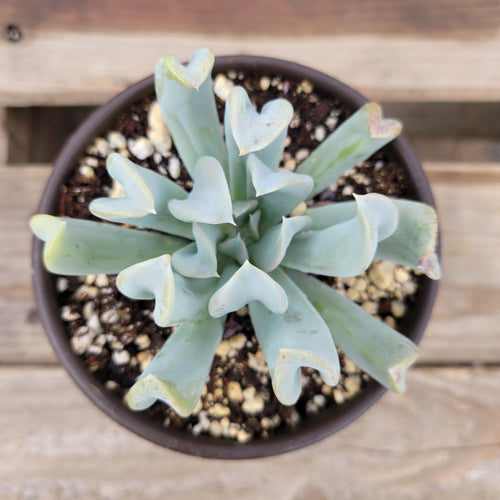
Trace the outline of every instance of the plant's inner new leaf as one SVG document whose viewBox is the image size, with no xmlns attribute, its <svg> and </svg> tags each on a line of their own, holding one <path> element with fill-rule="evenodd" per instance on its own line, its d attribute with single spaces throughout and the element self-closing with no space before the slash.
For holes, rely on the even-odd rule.
<svg viewBox="0 0 500 500">
<path fill-rule="evenodd" d="M 208 305 L 211 316 L 216 317 L 222 316 L 239 309 L 250 302 L 256 300 L 260 301 L 265 307 L 274 312 L 279 313 L 285 312 L 288 306 L 288 302 L 286 294 L 282 287 L 267 274 L 263 271 L 246 261 L 211 297 Z"/>
<path fill-rule="evenodd" d="M 313 196 L 318 194 L 339 178 L 345 172 L 370 156 L 400 134 L 402 127 L 400 123 L 394 120 L 383 119 L 381 110 L 379 105 L 375 103 L 368 103 L 358 110 L 318 146 L 313 152 L 297 169 L 298 173 L 310 175 L 314 180 Z"/>
<path fill-rule="evenodd" d="M 162 327 L 170 326 L 182 323 L 193 318 L 202 311 L 206 310 L 208 299 L 215 289 L 217 281 L 213 279 L 206 279 L 202 280 L 186 278 L 172 270 L 170 255 L 163 255 L 136 264 L 125 269 L 118 274 L 116 284 L 121 293 L 133 299 L 142 300 L 155 299 L 154 317 L 155 323 Z"/>
<path fill-rule="evenodd" d="M 79 219 L 61 218 L 43 214 L 39 214 L 32 217 L 30 221 L 30 227 L 34 234 L 45 242 L 43 254 L 44 266 L 52 273 L 68 275 L 80 275 L 104 273 L 109 274 L 116 274 L 126 267 L 153 257 L 178 250 L 188 243 L 186 240 L 172 236 L 125 228 L 109 224 Z"/>
<path fill-rule="evenodd" d="M 114 222 L 152 229 L 192 239 L 192 230 L 190 225 L 185 222 L 179 220 L 172 215 L 168 207 L 168 202 L 172 199 L 184 199 L 189 195 L 184 189 L 164 176 L 144 167 L 140 167 L 121 155 L 113 152 L 107 159 L 107 170 L 111 177 L 124 186 L 126 196 L 122 198 L 116 198 L 104 197 L 93 200 L 89 206 L 89 210 L 98 217 Z"/>
<path fill-rule="evenodd" d="M 327 285 L 312 277 L 289 269 L 288 274 L 303 291 L 327 324 L 336 343 L 340 348 L 354 363 L 376 380 L 387 388 L 397 392 L 402 392 L 405 387 L 405 371 L 417 359 L 417 347 L 407 338 L 375 318 L 360 307 Z"/>
<path fill-rule="evenodd" d="M 301 392 L 301 366 L 318 369 L 325 383 L 329 385 L 337 385 L 340 375 L 340 367 L 338 355 L 328 327 L 301 290 L 297 286 L 281 269 L 277 269 L 270 275 L 285 291 L 289 300 L 289 306 L 287 311 L 281 314 L 276 314 L 270 311 L 260 303 L 255 301 L 250 303 L 249 308 L 252 321 L 259 343 L 270 369 L 274 392 L 281 403 L 287 405 L 295 404 Z"/>
<path fill-rule="evenodd" d="M 168 205 L 172 214 L 179 219 L 188 222 L 196 222 L 208 224 L 225 224 L 223 223 L 235 224 L 232 215 L 232 204 L 231 197 L 222 166 L 215 158 L 209 157 L 203 157 L 198 160 L 193 170 L 192 176 L 194 180 L 194 187 L 185 200 L 171 200 Z"/>
<path fill-rule="evenodd" d="M 257 156 L 252 154 L 248 158 L 246 166 L 249 172 L 258 201 L 263 213 L 263 223 L 268 225 L 273 224 L 279 221 L 283 215 L 287 215 L 301 202 L 305 200 L 311 191 L 313 184 L 311 176 L 297 174 L 292 172 L 282 171 L 274 172 L 261 161 Z"/>
<path fill-rule="evenodd" d="M 256 111 L 245 90 L 241 87 L 235 87 L 229 95 L 227 105 L 230 113 L 231 133 L 238 147 L 240 156 L 243 156 L 253 152 L 260 152 L 266 148 L 285 131 L 293 116 L 293 109 L 290 103 L 284 99 L 277 99 L 266 103 L 263 107 L 260 113 Z"/>
<path fill-rule="evenodd" d="M 365 270 L 373 260 L 379 239 L 387 238 L 396 228 L 398 219 L 398 211 L 394 203 L 387 197 L 374 193 L 355 197 L 357 208 L 357 215 L 351 219 L 321 230 L 309 231 L 298 235 L 293 239 L 283 260 L 285 266 L 302 271 L 329 276 L 349 277 L 354 276 Z"/>
<path fill-rule="evenodd" d="M 195 239 L 195 243 L 190 244 L 182 248 L 172 255 L 172 263 L 175 270 L 186 277 L 199 278 L 205 278 L 218 277 L 217 266 L 217 244 L 222 235 L 221 230 L 216 226 L 205 224 L 195 223 L 193 225 L 193 232 Z"/>
<path fill-rule="evenodd" d="M 283 217 L 281 224 L 273 227 L 264 234 L 259 241 L 249 247 L 249 252 L 252 260 L 258 267 L 267 272 L 270 272 L 280 264 L 284 257 L 287 249 L 294 236 L 310 226 L 311 222 L 309 218 L 305 216 L 287 218 Z"/>
<path fill-rule="evenodd" d="M 191 414 L 201 395 L 206 380 L 208 376 L 217 347 L 222 338 L 225 318 L 212 318 L 208 316 L 190 320 L 177 327 L 131 389 L 126 396 L 126 401 L 130 408 L 137 410 L 144 410 L 159 400 L 169 404 L 180 416 L 187 416 Z"/>
<path fill-rule="evenodd" d="M 248 252 L 246 245 L 241 237 L 241 236 L 238 232 L 234 237 L 226 239 L 226 240 L 218 245 L 218 248 L 220 252 L 232 258 L 241 265 L 250 258 Z"/>
<path fill-rule="evenodd" d="M 231 90 L 227 101 L 224 121 L 225 133 L 228 155 L 228 177 L 231 192 L 234 200 L 241 200 L 248 197 L 248 184 L 245 166 L 247 154 L 254 153 L 273 170 L 277 170 L 283 152 L 287 129 L 293 114 L 293 109 L 289 102 L 283 99 L 276 99 L 265 104 L 260 114 L 255 109 L 243 87 L 236 87 Z"/>
</svg>

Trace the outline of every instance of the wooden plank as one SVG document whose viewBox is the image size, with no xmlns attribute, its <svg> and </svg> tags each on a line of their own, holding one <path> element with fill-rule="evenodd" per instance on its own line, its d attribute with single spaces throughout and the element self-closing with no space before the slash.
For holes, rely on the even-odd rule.
<svg viewBox="0 0 500 500">
<path fill-rule="evenodd" d="M 280 35 L 331 34 L 347 33 L 432 35 L 442 37 L 457 34 L 482 37 L 496 32 L 500 21 L 500 5 L 494 0 L 475 2 L 464 0 L 443 0 L 437 4 L 431 0 L 359 0 L 348 2 L 322 0 L 314 2 L 299 0 L 292 2 L 277 0 L 270 3 L 265 0 L 236 3 L 230 0 L 218 0 L 211 2 L 200 0 L 191 0 L 188 10 L 182 0 L 172 0 L 168 2 L 155 2 L 146 9 L 142 3 L 116 0 L 86 0 L 82 2 L 60 2 L 56 0 L 47 0 L 43 2 L 21 2 L 14 0 L 5 0 L 0 7 L 0 17 L 4 22 L 15 23 L 28 34 L 37 30 L 58 30 L 154 31 L 244 35 L 259 35 L 272 33 Z"/>
<path fill-rule="evenodd" d="M 0 362 L 10 363 L 36 361 L 44 363 L 55 362 L 55 356 L 47 340 L 38 317 L 31 284 L 31 247 L 32 237 L 28 230 L 28 218 L 35 213 L 43 190 L 51 170 L 49 167 L 39 166 L 0 167 L 0 245 L 1 249 L 0 266 L 2 277 L 0 281 L 0 320 L 1 330 L 0 341 L 4 351 L 0 356 Z"/>
<path fill-rule="evenodd" d="M 310 447 L 279 457 L 241 462 L 223 462 L 189 457 L 157 447 L 124 430 L 93 407 L 60 368 L 0 367 L 3 389 L 0 393 L 0 497 L 7 499 L 27 498 L 36 491 L 36 498 L 53 498 L 162 499 L 167 496 L 181 500 L 239 498 L 243 500 L 275 498 L 297 500 L 307 498 L 330 499 L 336 498 L 458 500 L 500 498 L 500 426 L 495 425 L 500 408 L 500 368 L 416 369 L 410 372 L 408 392 L 403 395 L 388 394 L 368 412 L 342 431 Z"/>
<path fill-rule="evenodd" d="M 500 212 L 500 164 L 440 164 L 430 163 L 425 165 L 436 197 L 442 229 L 443 267 L 444 274 L 434 312 L 422 344 L 420 361 L 433 363 L 478 362 L 497 362 L 500 358 L 500 287 L 497 280 L 500 275 L 500 220 L 497 216 Z M 3 242 L 0 246 L 0 261 L 3 267 L 0 288 L 0 322 L 3 326 L 0 338 L 0 362 L 53 362 L 55 358 L 37 319 L 31 288 L 30 261 L 31 236 L 27 227 L 27 219 L 34 212 L 50 170 L 41 166 L 0 167 L 0 225 Z"/>
<path fill-rule="evenodd" d="M 17 43 L 0 43 L 0 106 L 59 105 L 81 105 L 102 103 L 131 83 L 152 73 L 158 57 L 167 52 L 173 52 L 181 60 L 188 58 L 196 47 L 210 46 L 217 55 L 240 53 L 247 54 L 259 54 L 293 60 L 337 77 L 373 99 L 383 101 L 500 101 L 500 66 L 498 56 L 500 52 L 500 35 L 469 39 L 437 39 L 413 36 L 382 35 L 296 36 L 273 37 L 269 35 L 254 37 L 194 34 L 190 35 L 170 33 L 87 33 L 64 31 L 60 32 L 40 32 Z"/>
<path fill-rule="evenodd" d="M 422 360 L 451 359 L 458 354 L 456 360 L 467 358 L 466 351 L 470 352 L 470 359 L 474 359 L 478 353 L 477 346 L 483 344 L 480 350 L 487 345 L 493 350 L 489 356 L 484 350 L 478 358 L 494 362 L 500 359 L 500 345 L 497 341 L 500 337 L 500 287 L 498 281 L 500 274 L 500 202 L 498 195 L 500 187 L 500 170 L 497 165 L 485 166 L 470 164 L 432 164 L 426 169 L 435 192 L 438 213 L 441 219 L 443 274 L 442 285 L 429 328 L 422 344 Z"/>
</svg>

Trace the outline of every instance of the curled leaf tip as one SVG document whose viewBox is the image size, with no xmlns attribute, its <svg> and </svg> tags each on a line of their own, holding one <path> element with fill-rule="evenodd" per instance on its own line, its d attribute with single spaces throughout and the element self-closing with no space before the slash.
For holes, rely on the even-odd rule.
<svg viewBox="0 0 500 500">
<path fill-rule="evenodd" d="M 415 347 L 414 354 L 410 358 L 406 358 L 402 361 L 394 365 L 388 369 L 388 373 L 391 384 L 391 390 L 396 393 L 401 393 L 405 391 L 406 387 L 405 379 L 406 373 L 409 367 L 416 361 L 418 353 L 417 349 Z"/>
<path fill-rule="evenodd" d="M 402 123 L 396 120 L 383 118 L 381 106 L 376 103 L 367 103 L 368 113 L 368 126 L 370 137 L 374 139 L 391 139 L 396 137 L 402 132 Z"/>
<path fill-rule="evenodd" d="M 176 81 L 183 86 L 192 88 L 198 91 L 200 87 L 210 74 L 214 63 L 214 54 L 210 49 L 202 48 L 194 52 L 187 66 L 180 63 L 176 58 L 171 55 L 164 55 L 158 62 L 157 71 L 159 74 L 163 73 Z"/>
<path fill-rule="evenodd" d="M 430 252 L 423 255 L 419 261 L 417 269 L 433 280 L 439 280 L 441 277 L 441 270 L 437 254 L 433 252 Z"/>
</svg>

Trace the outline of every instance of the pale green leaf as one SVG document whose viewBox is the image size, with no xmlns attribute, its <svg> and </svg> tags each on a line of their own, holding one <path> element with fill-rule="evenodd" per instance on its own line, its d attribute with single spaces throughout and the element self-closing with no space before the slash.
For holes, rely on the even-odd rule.
<svg viewBox="0 0 500 500">
<path fill-rule="evenodd" d="M 70 275 L 99 274 L 97 273 L 115 274 L 127 267 L 139 262 L 167 253 L 173 253 L 190 242 L 181 238 L 134 229 L 126 228 L 110 224 L 78 219 L 60 218 L 43 214 L 32 216 L 30 226 L 34 234 L 45 242 L 43 253 L 44 266 L 52 273 Z"/>
<path fill-rule="evenodd" d="M 368 103 L 358 110 L 323 141 L 297 169 L 298 173 L 310 175 L 314 180 L 313 196 L 321 192 L 348 170 L 366 159 L 400 134 L 402 127 L 398 121 L 382 118 L 382 112 L 380 106 L 375 103 Z"/>
<path fill-rule="evenodd" d="M 288 306 L 287 296 L 282 287 L 267 274 L 247 261 L 211 296 L 209 303 L 209 311 L 212 317 L 219 317 L 239 309 L 252 301 L 257 300 L 263 303 L 265 307 L 274 312 L 280 313 L 285 312 Z"/>
<path fill-rule="evenodd" d="M 271 228 L 264 233 L 259 241 L 249 247 L 249 253 L 253 262 L 264 271 L 269 272 L 276 268 L 282 261 L 289 245 L 295 235 L 309 226 L 311 221 L 307 216 L 299 216 L 288 218 L 282 217 L 282 223 Z"/>
<path fill-rule="evenodd" d="M 259 344 L 269 366 L 274 391 L 278 399 L 282 404 L 291 405 L 295 404 L 301 392 L 301 366 L 318 369 L 326 385 L 337 385 L 340 375 L 340 368 L 338 355 L 328 327 L 304 294 L 286 274 L 281 269 L 277 269 L 270 275 L 284 289 L 289 300 L 289 306 L 287 311 L 281 314 L 273 313 L 259 302 L 255 301 L 249 304 L 249 311 Z"/>
<path fill-rule="evenodd" d="M 127 394 L 125 400 L 132 410 L 144 410 L 159 400 L 169 405 L 180 415 L 185 417 L 190 415 L 198 402 L 210 370 L 217 347 L 222 338 L 225 317 L 214 319 L 208 316 L 185 322 L 176 328 Z"/>
<path fill-rule="evenodd" d="M 138 263 L 125 269 L 118 274 L 116 281 L 117 286 L 121 293 L 133 299 L 140 300 L 155 299 L 155 306 L 153 316 L 156 324 L 162 327 L 177 325 L 195 317 L 201 311 L 206 310 L 208 299 L 214 291 L 217 283 L 216 279 L 194 279 L 186 278 L 172 270 L 171 255 L 161 255 L 161 256 Z"/>
<path fill-rule="evenodd" d="M 356 365 L 384 386 L 396 392 L 402 392 L 405 387 L 405 375 L 407 368 L 417 359 L 417 347 L 412 341 L 375 318 L 366 311 L 319 280 L 296 271 L 289 270 L 287 273 L 306 295 L 325 321 L 329 328 L 336 344 Z"/>
<path fill-rule="evenodd" d="M 89 210 L 98 217 L 117 223 L 134 225 L 192 239 L 191 225 L 179 220 L 173 216 L 168 208 L 168 202 L 172 199 L 184 199 L 189 195 L 184 189 L 164 176 L 146 168 L 137 165 L 118 153 L 112 153 L 107 160 L 107 169 L 110 176 L 125 188 L 125 198 L 99 198 L 92 201 L 89 206 Z"/>
<path fill-rule="evenodd" d="M 283 260 L 285 266 L 302 271 L 329 276 L 347 277 L 357 275 L 369 266 L 374 257 L 378 241 L 387 237 L 396 229 L 398 218 L 398 211 L 394 203 L 388 198 L 382 195 L 372 193 L 367 195 L 355 195 L 357 207 L 357 215 L 353 218 L 324 229 L 303 232 L 293 239 Z"/>
<path fill-rule="evenodd" d="M 246 160 L 245 156 L 251 153 L 255 153 L 273 169 L 278 167 L 283 152 L 286 135 L 286 130 L 293 114 L 293 109 L 289 102 L 283 99 L 277 99 L 267 102 L 263 107 L 260 113 L 255 109 L 243 87 L 236 87 L 231 90 L 226 103 L 224 123 L 226 141 L 228 153 L 228 167 L 229 183 L 233 199 L 238 200 L 246 199 L 247 193 L 247 179 L 245 166 Z"/>
<path fill-rule="evenodd" d="M 215 158 L 209 157 L 203 157 L 198 160 L 193 169 L 192 174 L 194 181 L 194 185 L 187 198 L 183 200 L 171 200 L 168 205 L 172 214 L 179 219 L 188 222 L 197 222 L 209 224 L 222 224 L 227 223 L 234 224 L 232 213 L 232 204 L 231 197 L 223 169 L 219 162 Z"/>
<path fill-rule="evenodd" d="M 191 173 L 192 169 L 199 158 L 203 156 L 214 156 L 224 167 L 227 160 L 226 152 L 214 98 L 211 77 L 211 73 L 214 61 L 214 55 L 209 49 L 203 48 L 194 52 L 187 66 L 182 65 L 172 56 L 168 55 L 161 58 L 158 62 L 155 76 L 156 94 L 162 111 L 163 117 L 186 169 Z"/>
<path fill-rule="evenodd" d="M 263 223 L 268 225 L 273 224 L 279 221 L 283 215 L 287 215 L 301 202 L 306 199 L 311 191 L 314 182 L 310 176 L 297 174 L 292 172 L 284 171 L 274 172 L 268 167 L 256 156 L 252 154 L 248 157 L 247 164 L 247 168 L 250 173 L 251 178 L 256 195 L 263 213 Z"/>
<path fill-rule="evenodd" d="M 193 225 L 193 233 L 195 238 L 195 242 L 188 245 L 175 252 L 172 257 L 172 264 L 175 270 L 186 277 L 197 278 L 203 278 L 218 277 L 217 266 L 217 244 L 222 236 L 221 230 L 216 226 L 205 224 L 195 223 Z"/>
<path fill-rule="evenodd" d="M 422 272 L 432 279 L 440 279 L 441 272 L 436 250 L 438 227 L 436 213 L 432 207 L 421 202 L 399 199 L 394 200 L 399 212 L 399 223 L 394 233 L 377 246 L 376 258 L 390 260 L 399 264 L 405 265 Z"/>
</svg>

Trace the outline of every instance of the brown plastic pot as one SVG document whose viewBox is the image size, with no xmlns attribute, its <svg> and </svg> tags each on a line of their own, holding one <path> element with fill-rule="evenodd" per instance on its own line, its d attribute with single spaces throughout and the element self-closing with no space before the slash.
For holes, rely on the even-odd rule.
<svg viewBox="0 0 500 500">
<path fill-rule="evenodd" d="M 102 410 L 115 421 L 137 434 L 159 445 L 181 452 L 198 456 L 227 459 L 257 458 L 284 453 L 316 442 L 339 430 L 355 419 L 375 403 L 386 390 L 374 381 L 368 383 L 359 395 L 341 406 L 323 410 L 318 414 L 310 417 L 294 430 L 289 430 L 269 439 L 240 444 L 227 439 L 202 436 L 194 436 L 167 428 L 140 412 L 133 412 L 126 408 L 119 397 L 106 389 L 103 385 L 88 369 L 82 360 L 72 352 L 68 337 L 58 311 L 55 287 L 55 278 L 44 269 L 42 261 L 42 242 L 35 238 L 32 255 L 34 289 L 41 319 L 49 339 L 62 364 L 83 392 Z M 75 132 L 62 150 L 56 161 L 54 170 L 44 191 L 38 213 L 57 214 L 57 203 L 60 186 L 73 171 L 79 158 L 95 137 L 106 131 L 117 115 L 133 103 L 154 91 L 154 80 L 152 75 L 130 87 L 94 112 Z M 306 79 L 313 83 L 314 87 L 338 98 L 350 109 L 357 109 L 367 101 L 362 95 L 335 79 L 312 69 L 294 63 L 270 58 L 250 56 L 229 56 L 216 58 L 214 73 L 232 70 L 240 70 L 265 75 L 279 74 L 299 81 Z M 404 137 L 400 136 L 386 147 L 385 151 L 405 169 L 409 185 L 409 197 L 434 205 L 434 201 L 427 179 L 415 154 Z M 421 338 L 430 316 L 437 291 L 437 282 L 422 276 L 415 305 L 404 318 L 400 331 L 418 344 Z"/>
</svg>

